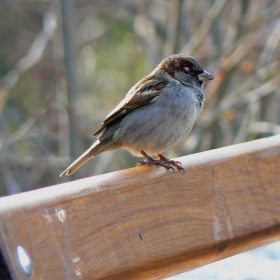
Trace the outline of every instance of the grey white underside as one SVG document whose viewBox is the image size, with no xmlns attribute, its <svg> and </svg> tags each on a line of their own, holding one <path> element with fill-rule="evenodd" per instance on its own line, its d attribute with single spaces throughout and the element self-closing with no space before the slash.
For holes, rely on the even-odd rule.
<svg viewBox="0 0 280 280">
<path fill-rule="evenodd" d="M 121 120 L 112 125 L 104 132 L 104 136 L 100 136 L 101 141 L 109 136 L 113 141 L 112 149 L 117 147 L 121 147 L 128 150 L 132 153 L 139 156 L 142 150 L 151 155 L 155 154 L 162 153 L 167 149 L 178 144 L 181 140 L 187 136 L 200 113 L 202 109 L 204 101 L 204 95 L 202 89 L 195 87 L 188 87 L 175 80 L 174 80 L 166 86 L 156 101 L 157 102 L 138 108 L 131 112 Z M 169 95 L 168 99 L 163 97 Z"/>
</svg>

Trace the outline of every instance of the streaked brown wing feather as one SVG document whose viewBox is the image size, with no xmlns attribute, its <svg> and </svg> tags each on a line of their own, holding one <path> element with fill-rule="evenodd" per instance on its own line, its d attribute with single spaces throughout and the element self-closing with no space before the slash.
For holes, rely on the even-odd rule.
<svg viewBox="0 0 280 280">
<path fill-rule="evenodd" d="M 140 81 L 130 90 L 126 96 L 118 105 L 114 110 L 112 110 L 102 123 L 102 126 L 92 136 L 97 136 L 105 130 L 110 124 L 119 119 L 123 117 L 128 113 L 137 108 L 148 104 L 152 102 L 155 98 L 161 94 L 161 90 L 167 85 L 167 81 L 163 81 L 156 78 L 152 78 L 146 77 Z"/>
</svg>

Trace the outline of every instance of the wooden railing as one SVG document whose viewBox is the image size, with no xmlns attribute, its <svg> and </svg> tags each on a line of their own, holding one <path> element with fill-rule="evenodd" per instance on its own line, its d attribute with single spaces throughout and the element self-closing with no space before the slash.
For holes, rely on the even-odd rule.
<svg viewBox="0 0 280 280">
<path fill-rule="evenodd" d="M 185 175 L 158 167 L 148 167 L 144 166 L 88 178 L 7 197 L 0 198 L 0 245 L 4 259 L 11 273 L 13 279 L 42 279 L 46 280 L 71 279 L 161 279 L 280 239 L 280 135 L 268 138 L 196 154 L 180 158 L 186 171 Z"/>
</svg>

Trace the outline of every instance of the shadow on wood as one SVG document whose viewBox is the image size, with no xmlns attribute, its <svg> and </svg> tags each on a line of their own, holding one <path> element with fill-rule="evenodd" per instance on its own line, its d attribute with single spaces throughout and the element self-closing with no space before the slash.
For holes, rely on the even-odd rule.
<svg viewBox="0 0 280 280">
<path fill-rule="evenodd" d="M 99 279 L 161 279 L 280 239 L 280 135 L 259 140 L 192 155 L 180 158 L 186 171 L 185 175 L 158 167 L 148 167 L 144 166 L 88 178 L 0 199 L 0 247 L 14 279 Z M 32 274 L 28 277 L 22 269 L 17 258 L 17 249 L 18 245 L 25 249 L 32 262 Z"/>
</svg>

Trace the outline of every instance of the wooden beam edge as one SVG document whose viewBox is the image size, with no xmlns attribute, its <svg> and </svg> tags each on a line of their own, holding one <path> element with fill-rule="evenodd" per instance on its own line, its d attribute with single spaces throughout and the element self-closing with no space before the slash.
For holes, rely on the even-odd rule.
<svg viewBox="0 0 280 280">
<path fill-rule="evenodd" d="M 61 198 L 67 196 L 80 193 L 84 191 L 97 192 L 101 190 L 121 187 L 117 180 L 122 179 L 122 183 L 131 183 L 137 181 L 145 176 L 147 180 L 152 180 L 157 178 L 162 175 L 166 175 L 166 170 L 162 168 L 146 166 L 140 166 L 127 169 L 81 179 L 46 187 L 36 190 L 21 193 L 0 198 L 0 214 L 10 210 L 27 206 L 35 201 L 38 205 L 59 197 Z M 187 170 L 188 168 L 200 165 L 206 165 L 212 162 L 225 162 L 232 157 L 236 157 L 256 152 L 263 150 L 261 157 L 268 157 L 273 154 L 280 154 L 280 135 L 278 135 L 238 144 L 180 157 L 175 159 L 181 162 L 183 167 Z"/>
</svg>

